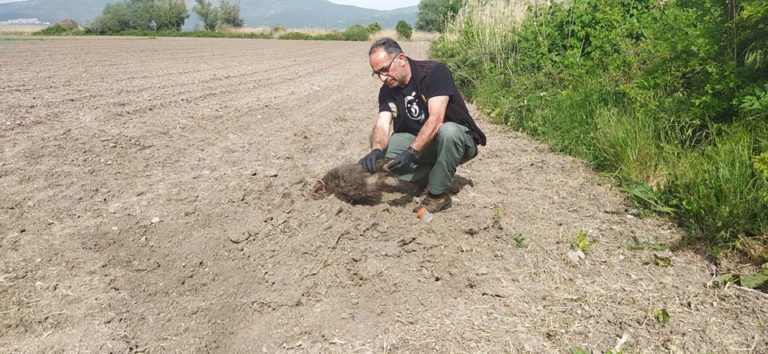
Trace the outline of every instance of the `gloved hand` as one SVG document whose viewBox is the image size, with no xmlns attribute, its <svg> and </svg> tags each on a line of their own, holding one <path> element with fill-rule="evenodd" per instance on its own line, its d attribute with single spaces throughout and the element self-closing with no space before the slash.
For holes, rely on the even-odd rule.
<svg viewBox="0 0 768 354">
<path fill-rule="evenodd" d="M 374 149 L 357 163 L 361 164 L 370 174 L 376 173 L 376 161 L 382 159 L 384 155 L 381 149 Z"/>
<path fill-rule="evenodd" d="M 406 150 L 399 155 L 391 162 L 387 166 L 388 169 L 394 173 L 399 174 L 404 174 L 410 172 L 411 164 L 414 160 L 418 159 L 420 154 L 414 148 L 409 146 Z"/>
</svg>

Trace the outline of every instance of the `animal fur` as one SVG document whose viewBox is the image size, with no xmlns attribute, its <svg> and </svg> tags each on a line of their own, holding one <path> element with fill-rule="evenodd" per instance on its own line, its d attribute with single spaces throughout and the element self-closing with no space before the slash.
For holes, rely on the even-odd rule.
<svg viewBox="0 0 768 354">
<path fill-rule="evenodd" d="M 382 200 L 383 192 L 395 191 L 400 189 L 401 185 L 395 176 L 391 175 L 386 169 L 384 164 L 388 161 L 380 160 L 377 163 L 377 172 L 373 174 L 369 173 L 358 163 L 349 163 L 341 165 L 330 170 L 322 177 L 317 182 L 313 190 L 313 196 L 318 199 L 333 195 L 343 201 L 353 204 L 365 204 L 369 205 L 378 203 Z"/>
</svg>

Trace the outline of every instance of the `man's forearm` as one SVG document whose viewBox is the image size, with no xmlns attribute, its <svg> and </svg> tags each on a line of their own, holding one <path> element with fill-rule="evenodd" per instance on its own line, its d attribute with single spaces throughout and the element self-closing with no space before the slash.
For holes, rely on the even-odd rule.
<svg viewBox="0 0 768 354">
<path fill-rule="evenodd" d="M 420 130 L 418 134 L 411 145 L 414 149 L 422 153 L 426 147 L 433 141 L 438 132 L 439 128 L 442 123 L 442 119 L 437 118 L 439 117 L 430 116 Z"/>
<path fill-rule="evenodd" d="M 373 129 L 371 137 L 371 149 L 379 149 L 383 151 L 385 150 L 388 144 L 389 132 L 385 129 L 377 125 Z"/>
</svg>

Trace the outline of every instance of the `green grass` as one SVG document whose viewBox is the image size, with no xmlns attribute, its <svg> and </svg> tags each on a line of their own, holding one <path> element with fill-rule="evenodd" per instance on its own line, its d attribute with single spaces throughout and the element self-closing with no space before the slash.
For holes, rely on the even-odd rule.
<svg viewBox="0 0 768 354">
<path fill-rule="evenodd" d="M 574 0 L 571 6 L 531 7 L 523 23 L 512 24 L 507 10 L 479 11 L 484 2 L 469 1 L 464 15 L 449 27 L 448 33 L 432 43 L 429 56 L 449 65 L 462 92 L 495 122 L 511 126 L 549 144 L 554 150 L 582 158 L 598 170 L 614 176 L 619 187 L 635 202 L 642 215 L 662 213 L 673 217 L 689 231 L 687 239 L 691 245 L 704 245 L 715 258 L 731 250 L 746 252 L 757 264 L 768 255 L 768 155 L 768 70 L 726 58 L 729 25 L 719 22 L 721 8 L 697 2 L 672 2 L 662 10 L 652 1 L 615 2 L 599 5 L 595 0 Z M 685 30 L 690 36 L 682 38 L 673 33 Z M 755 0 L 745 0 L 745 6 L 756 4 Z M 768 10 L 757 15 L 768 18 Z M 761 34 L 751 39 L 760 42 Z"/>
</svg>

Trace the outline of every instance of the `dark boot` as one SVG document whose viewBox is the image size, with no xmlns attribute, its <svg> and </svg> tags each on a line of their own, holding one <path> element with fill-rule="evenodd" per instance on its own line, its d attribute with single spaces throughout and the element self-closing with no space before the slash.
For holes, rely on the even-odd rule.
<svg viewBox="0 0 768 354">
<path fill-rule="evenodd" d="M 424 198 L 421 201 L 418 206 L 413 209 L 414 212 L 418 211 L 422 207 L 426 208 L 430 213 L 435 213 L 448 208 L 452 205 L 452 201 L 449 192 L 445 192 L 439 195 L 433 195 L 430 193 Z"/>
</svg>

